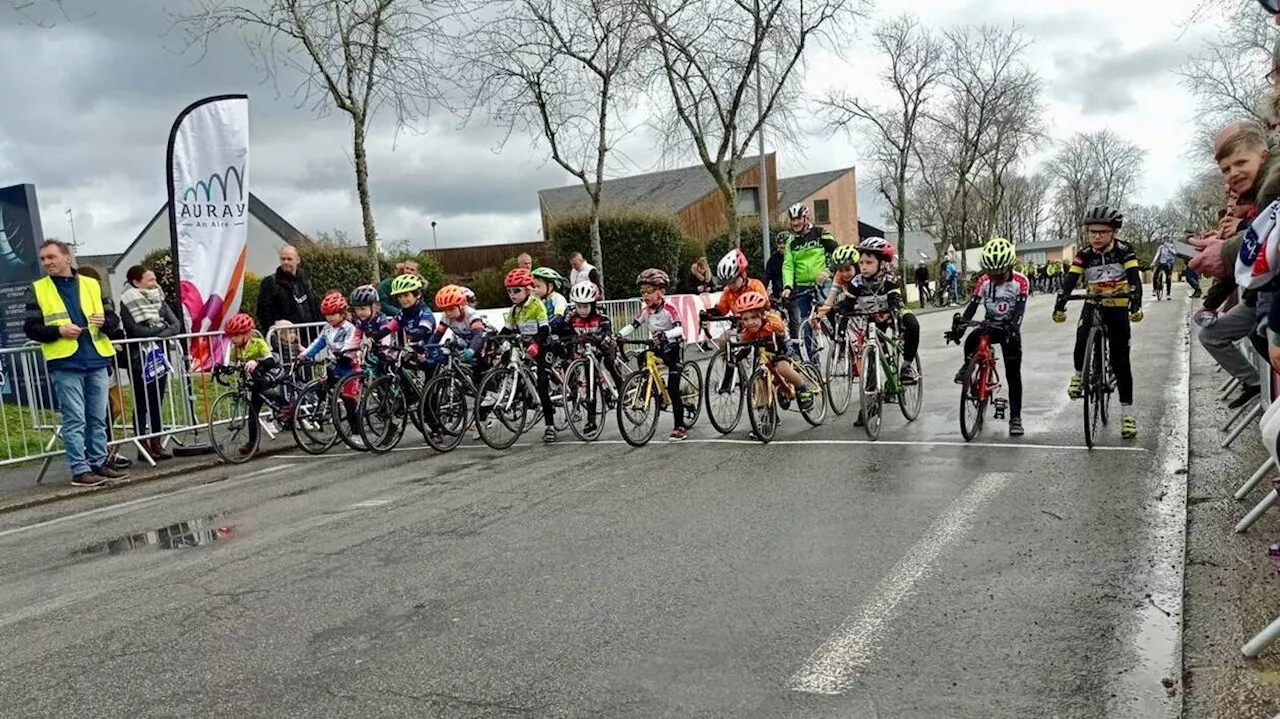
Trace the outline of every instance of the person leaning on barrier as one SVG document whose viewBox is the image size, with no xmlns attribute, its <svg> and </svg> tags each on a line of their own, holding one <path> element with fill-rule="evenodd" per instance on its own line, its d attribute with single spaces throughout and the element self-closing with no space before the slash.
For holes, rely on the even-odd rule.
<svg viewBox="0 0 1280 719">
<path fill-rule="evenodd" d="M 120 298 L 120 317 L 126 336 L 131 339 L 148 338 L 160 340 L 182 333 L 182 325 L 158 285 L 155 272 L 141 265 L 136 265 L 129 268 L 126 274 L 126 287 Z M 158 435 L 162 430 L 162 405 L 168 384 L 166 365 L 167 349 L 164 342 L 127 342 L 125 352 L 134 399 L 134 431 L 137 436 L 149 434 Z M 150 458 L 158 460 L 168 459 L 173 456 L 164 450 L 163 437 L 155 436 L 142 443 Z"/>
<path fill-rule="evenodd" d="M 107 466 L 108 369 L 116 352 L 107 334 L 117 328 L 109 327 L 101 284 L 73 269 L 71 253 L 67 245 L 59 240 L 47 240 L 40 245 L 38 256 L 47 276 L 34 282 L 23 328 L 27 337 L 39 343 L 47 367 L 53 394 L 61 408 L 62 422 L 61 432 L 73 485 L 93 487 L 128 476 Z"/>
</svg>

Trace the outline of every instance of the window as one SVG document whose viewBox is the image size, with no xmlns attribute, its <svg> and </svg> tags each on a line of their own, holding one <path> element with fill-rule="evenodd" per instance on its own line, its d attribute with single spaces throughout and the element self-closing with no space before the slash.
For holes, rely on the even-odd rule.
<svg viewBox="0 0 1280 719">
<path fill-rule="evenodd" d="M 737 210 L 740 215 L 758 215 L 760 210 L 758 188 L 754 187 L 738 188 L 737 205 Z"/>
<path fill-rule="evenodd" d="M 813 205 L 814 213 L 814 222 L 818 224 L 826 224 L 830 223 L 830 213 L 829 200 L 825 199 L 819 199 L 814 201 Z"/>
</svg>

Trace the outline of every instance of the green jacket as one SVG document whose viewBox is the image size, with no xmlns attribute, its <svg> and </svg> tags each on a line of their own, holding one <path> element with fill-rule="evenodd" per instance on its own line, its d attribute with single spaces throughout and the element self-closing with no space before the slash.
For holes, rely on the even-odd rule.
<svg viewBox="0 0 1280 719">
<path fill-rule="evenodd" d="M 818 226 L 811 226 L 798 235 L 789 231 L 784 232 L 785 240 L 783 263 L 783 288 L 816 285 L 818 275 L 828 270 L 831 253 L 837 248 L 838 242 L 831 233 Z"/>
</svg>

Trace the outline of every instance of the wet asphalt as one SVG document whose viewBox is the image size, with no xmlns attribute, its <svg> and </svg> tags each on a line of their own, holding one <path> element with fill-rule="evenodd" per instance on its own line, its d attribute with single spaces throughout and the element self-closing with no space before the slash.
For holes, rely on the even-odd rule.
<svg viewBox="0 0 1280 719">
<path fill-rule="evenodd" d="M 503 454 L 471 442 L 443 457 L 409 443 L 382 458 L 336 452 L 319 459 L 296 453 L 0 516 L 0 716 L 227 716 L 1165 717 L 1177 716 L 1178 649 L 1185 472 L 1187 299 L 1148 305 L 1146 320 L 1133 328 L 1140 439 L 1122 442 L 1115 420 L 1101 450 L 1084 450 L 1079 404 L 1066 400 L 1073 325 L 1053 325 L 1047 298 L 1034 298 L 1024 327 L 1027 436 L 1011 441 L 1003 422 L 991 421 L 976 443 L 965 446 L 957 425 L 959 348 L 941 343 L 950 313 L 922 316 L 926 388 L 923 415 L 910 425 L 890 406 L 879 443 L 867 442 L 849 414 L 812 429 L 793 413 L 768 447 L 746 440 L 746 421 L 724 442 L 703 418 L 687 442 L 631 449 L 610 432 L 603 443 L 544 445 L 530 437 Z"/>
</svg>

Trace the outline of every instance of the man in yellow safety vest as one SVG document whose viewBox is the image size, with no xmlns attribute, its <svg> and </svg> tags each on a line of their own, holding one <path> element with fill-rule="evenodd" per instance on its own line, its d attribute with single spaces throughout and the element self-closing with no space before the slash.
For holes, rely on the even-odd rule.
<svg viewBox="0 0 1280 719">
<path fill-rule="evenodd" d="M 48 276 L 34 282 L 32 298 L 28 301 L 24 332 L 29 339 L 40 343 L 54 396 L 61 407 L 61 433 L 74 486 L 94 487 L 128 476 L 107 465 L 107 447 L 108 365 L 114 361 L 115 349 L 106 335 L 116 329 L 107 325 L 108 321 L 118 322 L 113 313 L 106 313 L 103 291 L 98 282 L 73 270 L 71 253 L 65 242 L 49 239 L 40 245 L 39 258 Z"/>
</svg>

